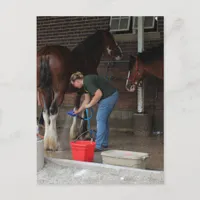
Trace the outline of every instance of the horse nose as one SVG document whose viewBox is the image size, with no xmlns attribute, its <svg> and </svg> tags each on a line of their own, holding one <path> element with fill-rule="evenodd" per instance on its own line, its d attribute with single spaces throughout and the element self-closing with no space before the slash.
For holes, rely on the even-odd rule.
<svg viewBox="0 0 200 200">
<path fill-rule="evenodd" d="M 123 56 L 123 55 L 122 51 L 118 51 L 118 53 L 117 53 L 120 58 L 124 57 Z"/>
<path fill-rule="evenodd" d="M 121 58 L 121 56 L 116 56 L 115 58 L 118 62 Z"/>
<path fill-rule="evenodd" d="M 121 60 L 123 56 L 122 52 L 120 51 L 118 51 L 115 53 L 116 57 L 115 55 L 116 60 Z"/>
</svg>

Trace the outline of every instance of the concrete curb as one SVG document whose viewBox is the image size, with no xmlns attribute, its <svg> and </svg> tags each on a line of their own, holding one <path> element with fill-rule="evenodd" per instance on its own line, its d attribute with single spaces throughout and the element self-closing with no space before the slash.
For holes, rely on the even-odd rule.
<svg viewBox="0 0 200 200">
<path fill-rule="evenodd" d="M 159 171 L 147 170 L 133 168 L 117 166 L 104 164 L 96 163 L 83 162 L 71 160 L 45 157 L 45 161 L 48 161 L 62 166 L 75 168 L 86 169 L 92 170 L 98 172 L 109 172 L 110 174 L 119 176 L 124 177 L 122 176 L 131 177 L 137 177 L 139 181 L 140 180 L 148 179 L 155 184 L 164 184 L 164 173 L 163 171 Z"/>
</svg>

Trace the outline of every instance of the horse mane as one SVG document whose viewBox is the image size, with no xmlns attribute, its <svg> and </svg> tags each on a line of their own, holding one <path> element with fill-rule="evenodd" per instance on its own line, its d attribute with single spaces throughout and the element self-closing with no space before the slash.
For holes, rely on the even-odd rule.
<svg viewBox="0 0 200 200">
<path fill-rule="evenodd" d="M 103 31 L 101 30 L 97 30 L 94 34 L 90 35 L 83 41 L 78 44 L 72 51 L 73 52 L 78 52 L 82 50 L 84 45 L 84 48 L 88 51 L 86 52 L 90 53 L 94 52 L 97 46 L 101 46 L 103 42 L 103 33 L 102 35 Z"/>
<path fill-rule="evenodd" d="M 139 59 L 140 60 L 144 63 L 149 63 L 154 62 L 154 61 L 163 59 L 164 55 L 164 46 L 162 42 L 161 44 L 160 44 L 157 46 L 156 46 L 149 48 L 142 52 L 137 54 L 137 55 Z"/>
</svg>

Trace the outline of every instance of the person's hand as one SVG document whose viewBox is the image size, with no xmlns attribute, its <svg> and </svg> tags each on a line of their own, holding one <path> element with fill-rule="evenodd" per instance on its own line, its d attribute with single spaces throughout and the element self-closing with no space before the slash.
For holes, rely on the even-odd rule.
<svg viewBox="0 0 200 200">
<path fill-rule="evenodd" d="M 80 111 L 76 110 L 72 112 L 75 114 L 78 114 L 79 112 Z"/>
<path fill-rule="evenodd" d="M 88 104 L 83 107 L 86 109 L 87 109 L 91 107 L 90 104 Z"/>
</svg>

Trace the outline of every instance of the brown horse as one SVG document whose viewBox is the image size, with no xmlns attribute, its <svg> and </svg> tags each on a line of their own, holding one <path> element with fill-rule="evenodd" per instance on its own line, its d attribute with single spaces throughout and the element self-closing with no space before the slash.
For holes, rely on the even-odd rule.
<svg viewBox="0 0 200 200">
<path fill-rule="evenodd" d="M 58 148 L 57 141 L 57 136 L 56 121 L 58 114 L 58 107 L 62 104 L 64 97 L 66 91 L 68 86 L 68 81 L 70 77 L 71 73 L 71 54 L 70 50 L 66 47 L 60 46 L 45 46 L 38 51 L 37 58 L 37 86 L 39 98 L 41 105 L 43 109 L 43 115 L 45 127 L 44 142 L 44 149 L 55 150 Z"/>
<path fill-rule="evenodd" d="M 125 87 L 126 87 L 126 90 L 130 92 L 134 92 L 136 88 L 142 79 L 144 79 L 146 75 L 150 74 L 160 79 L 163 79 L 164 61 L 164 51 L 163 44 L 158 45 L 160 46 L 153 47 L 141 53 L 138 53 L 137 56 L 130 56 L 129 69 L 128 75 Z"/>
<path fill-rule="evenodd" d="M 110 28 L 109 28 L 105 31 L 101 30 L 97 30 L 95 34 L 89 36 L 72 50 L 73 66 L 74 72 L 77 71 L 81 71 L 84 75 L 91 74 L 98 74 L 97 69 L 103 54 L 106 56 L 110 57 L 111 59 L 120 60 L 123 56 L 121 48 L 119 46 L 115 41 L 113 35 L 109 32 Z M 70 131 L 70 138 L 73 139 L 77 137 L 78 136 L 74 130 L 75 130 L 76 124 L 76 118 L 73 118 L 73 122 Z M 77 94 L 75 102 L 75 108 L 73 109 L 78 109 L 80 105 L 81 95 Z M 80 128 L 80 133 L 86 132 L 87 128 L 87 121 L 83 121 Z M 85 139 L 83 138 L 87 135 L 83 135 L 80 139 Z M 84 113 L 84 117 L 86 117 L 86 113 Z M 73 88 L 71 91 L 74 90 Z"/>
<path fill-rule="evenodd" d="M 122 55 L 122 52 L 119 46 L 118 46 L 109 30 L 99 30 L 88 38 L 71 51 L 66 47 L 57 45 L 53 45 L 44 47 L 38 51 L 37 60 L 37 86 L 39 94 L 39 98 L 43 109 L 43 116 L 45 125 L 44 146 L 45 150 L 52 150 L 54 151 L 58 149 L 57 135 L 56 126 L 56 121 L 58 114 L 58 107 L 62 104 L 65 92 L 72 92 L 77 91 L 69 86 L 69 81 L 71 74 L 77 71 L 81 71 L 85 75 L 90 74 L 97 73 L 97 68 L 103 53 L 105 53 L 111 57 L 117 59 L 121 59 Z M 77 95 L 75 106 L 77 109 L 80 105 L 81 96 Z M 87 129 L 87 125 L 88 124 L 84 123 L 83 129 Z M 74 137 L 76 133 L 72 133 L 70 137 Z M 73 123 L 71 130 L 73 130 Z"/>
</svg>

